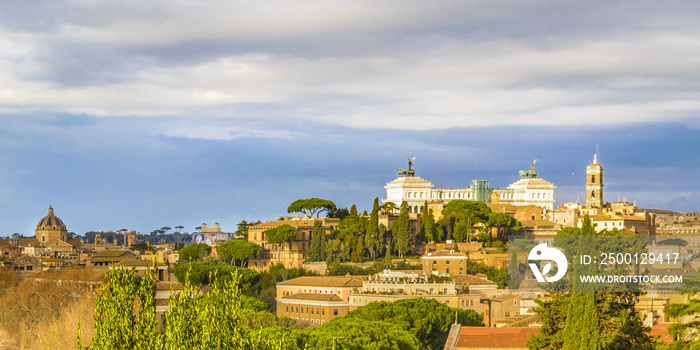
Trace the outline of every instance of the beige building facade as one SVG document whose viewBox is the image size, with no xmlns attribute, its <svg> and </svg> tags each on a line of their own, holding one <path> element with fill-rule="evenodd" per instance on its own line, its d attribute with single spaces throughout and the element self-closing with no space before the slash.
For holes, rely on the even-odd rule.
<svg viewBox="0 0 700 350">
<path fill-rule="evenodd" d="M 435 273 L 455 275 L 458 274 L 465 274 L 467 271 L 467 262 L 468 258 L 466 254 L 450 251 L 443 250 L 429 253 L 421 257 L 421 262 L 423 266 L 423 271 L 426 275 Z"/>
<path fill-rule="evenodd" d="M 271 264 L 283 263 L 286 268 L 291 268 L 302 267 L 311 239 L 311 233 L 313 229 L 315 221 L 321 221 L 327 235 L 338 226 L 340 220 L 335 218 L 322 218 L 314 219 L 298 217 L 288 217 L 283 220 L 270 221 L 249 227 L 248 237 L 248 241 L 258 244 L 262 247 L 261 253 L 250 258 L 249 257 L 248 268 L 258 271 L 267 270 Z M 283 225 L 289 225 L 293 227 L 298 231 L 294 241 L 290 242 L 277 244 L 269 243 L 265 236 L 265 231 L 274 228 Z"/>
<path fill-rule="evenodd" d="M 335 318 L 344 316 L 349 310 L 348 298 L 350 294 L 361 290 L 363 285 L 361 278 L 348 276 L 305 276 L 277 283 L 277 317 L 286 316 L 302 322 L 307 322 L 312 325 L 317 325 L 325 323 Z"/>
</svg>

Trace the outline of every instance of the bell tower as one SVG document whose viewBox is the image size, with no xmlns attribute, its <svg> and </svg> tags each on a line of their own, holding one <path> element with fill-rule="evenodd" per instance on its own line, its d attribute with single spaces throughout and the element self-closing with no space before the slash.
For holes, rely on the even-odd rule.
<svg viewBox="0 0 700 350">
<path fill-rule="evenodd" d="M 586 177 L 587 175 L 586 186 L 586 206 L 592 208 L 602 208 L 603 202 L 603 166 L 597 162 L 597 153 L 593 159 L 593 163 L 587 166 Z"/>
</svg>

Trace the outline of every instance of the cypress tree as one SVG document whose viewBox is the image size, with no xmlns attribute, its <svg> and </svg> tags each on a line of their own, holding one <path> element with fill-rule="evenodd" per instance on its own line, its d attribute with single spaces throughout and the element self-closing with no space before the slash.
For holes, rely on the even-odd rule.
<svg viewBox="0 0 700 350">
<path fill-rule="evenodd" d="M 377 254 L 376 254 L 380 244 L 379 237 L 378 210 L 379 212 L 378 197 L 375 197 L 373 208 L 371 213 L 369 222 L 367 228 L 365 238 L 366 245 L 370 251 L 371 257 L 374 260 Z"/>
<path fill-rule="evenodd" d="M 597 307 L 596 300 L 596 293 L 593 291 L 582 291 L 588 286 L 584 286 L 578 277 L 580 275 L 591 275 L 595 274 L 595 265 L 592 264 L 588 265 L 574 265 L 573 278 L 573 289 L 575 290 L 572 294 L 568 310 L 565 326 L 563 330 L 563 344 L 562 348 L 567 350 L 592 349 L 603 349 L 602 340 L 600 336 L 600 318 Z M 595 247 L 592 243 L 595 233 L 595 231 L 587 214 L 583 221 L 577 249 L 578 255 L 585 251 Z"/>
<path fill-rule="evenodd" d="M 322 225 L 321 221 L 317 220 L 314 224 L 314 227 L 312 231 L 311 240 L 308 251 L 308 257 L 309 261 L 319 261 L 323 260 L 322 253 L 322 243 L 324 234 Z M 320 232 L 318 231 L 320 227 Z"/>
<path fill-rule="evenodd" d="M 378 230 L 378 240 L 379 244 L 378 249 L 378 254 L 380 254 L 384 253 L 388 255 L 390 255 L 390 251 L 389 246 L 387 239 L 387 228 L 384 224 L 380 224 Z"/>
<path fill-rule="evenodd" d="M 403 258 L 405 253 L 408 249 L 409 242 L 411 233 L 410 231 L 410 227 L 408 211 L 408 206 L 407 202 L 403 201 L 400 208 L 400 213 L 397 222 L 396 242 L 396 246 L 398 253 L 399 257 Z"/>
<path fill-rule="evenodd" d="M 355 204 L 354 203 L 351 207 L 350 212 L 350 216 L 353 216 L 354 217 L 358 215 L 357 213 L 357 209 Z"/>
<path fill-rule="evenodd" d="M 325 233 L 325 229 L 321 227 L 323 233 L 320 237 L 320 260 L 325 262 L 328 256 L 327 249 L 327 237 Z"/>
</svg>

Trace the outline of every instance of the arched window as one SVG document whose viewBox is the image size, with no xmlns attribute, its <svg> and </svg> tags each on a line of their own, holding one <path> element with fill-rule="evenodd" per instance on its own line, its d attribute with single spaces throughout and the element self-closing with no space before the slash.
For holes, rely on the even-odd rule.
<svg viewBox="0 0 700 350">
<path fill-rule="evenodd" d="M 594 183 L 595 183 L 595 175 L 591 175 L 591 182 Z"/>
</svg>

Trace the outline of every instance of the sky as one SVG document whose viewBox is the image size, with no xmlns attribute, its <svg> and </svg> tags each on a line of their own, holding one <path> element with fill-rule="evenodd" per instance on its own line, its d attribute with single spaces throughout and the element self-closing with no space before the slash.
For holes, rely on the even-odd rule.
<svg viewBox="0 0 700 350">
<path fill-rule="evenodd" d="M 270 220 L 286 214 L 286 207 L 297 198 L 320 197 L 332 200 L 339 206 L 371 210 L 373 198 L 387 195 L 383 186 L 414 156 L 416 174 L 439 187 L 467 187 L 473 179 L 489 180 L 492 188 L 506 188 L 536 158 L 539 176 L 555 184 L 555 204 L 584 200 L 585 170 L 597 148 L 604 171 L 605 201 L 629 200 L 642 208 L 699 211 L 700 199 L 700 3 L 687 1 L 430 1 L 129 1 L 53 0 L 49 1 L 2 1 L 0 11 L 0 237 L 18 233 L 30 235 L 51 204 L 72 233 L 126 229 L 146 234 L 163 226 L 184 226 L 187 233 L 202 223 L 220 223 L 224 231 L 233 232 L 240 220 Z"/>
</svg>

